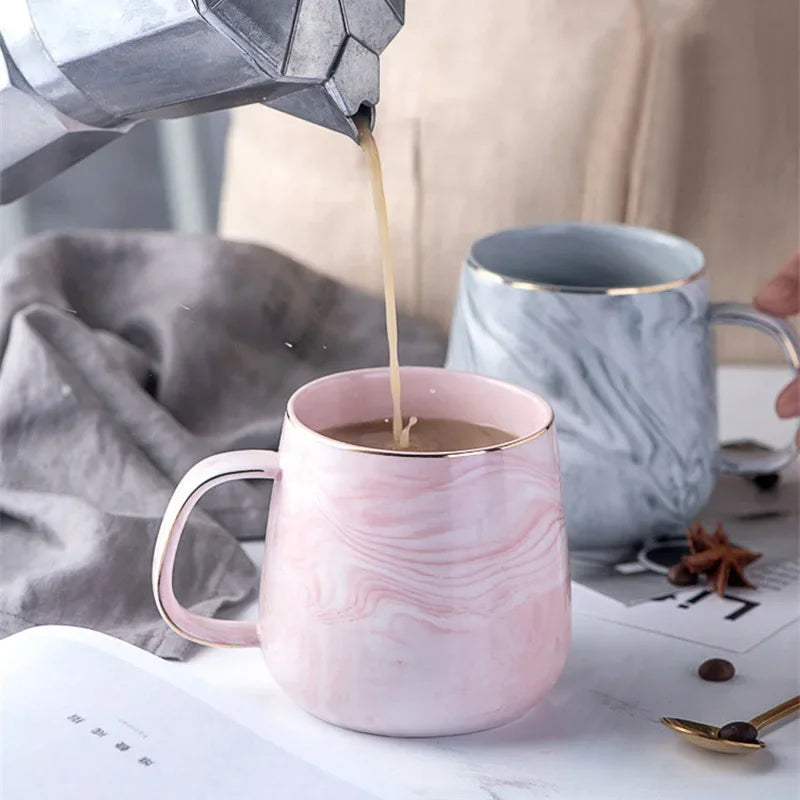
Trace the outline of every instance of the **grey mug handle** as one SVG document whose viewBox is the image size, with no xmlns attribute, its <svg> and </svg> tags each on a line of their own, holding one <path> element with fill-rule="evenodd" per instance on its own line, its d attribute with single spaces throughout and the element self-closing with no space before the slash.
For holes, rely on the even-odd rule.
<svg viewBox="0 0 800 800">
<path fill-rule="evenodd" d="M 710 321 L 715 324 L 730 324 L 747 326 L 767 334 L 779 343 L 787 360 L 794 370 L 796 375 L 800 373 L 800 339 L 794 328 L 786 321 L 741 303 L 726 302 L 710 304 Z M 798 448 L 793 441 L 784 448 L 761 456 L 750 456 L 739 459 L 730 455 L 720 454 L 719 467 L 721 473 L 745 475 L 767 474 L 777 472 L 789 465 L 798 454 Z"/>
</svg>

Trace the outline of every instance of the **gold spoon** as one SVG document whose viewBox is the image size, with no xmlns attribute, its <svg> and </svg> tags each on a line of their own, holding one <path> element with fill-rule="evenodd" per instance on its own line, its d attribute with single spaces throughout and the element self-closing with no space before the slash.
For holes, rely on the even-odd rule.
<svg viewBox="0 0 800 800">
<path fill-rule="evenodd" d="M 698 722 L 672 717 L 661 717 L 661 723 L 682 736 L 694 745 L 719 752 L 738 754 L 763 749 L 766 745 L 756 737 L 754 741 L 737 741 L 719 736 L 720 728 Z M 763 728 L 778 721 L 800 709 L 800 696 L 797 696 L 753 718 L 747 723 L 729 723 L 733 725 L 742 726 L 750 725 L 754 730 L 754 737 Z"/>
</svg>

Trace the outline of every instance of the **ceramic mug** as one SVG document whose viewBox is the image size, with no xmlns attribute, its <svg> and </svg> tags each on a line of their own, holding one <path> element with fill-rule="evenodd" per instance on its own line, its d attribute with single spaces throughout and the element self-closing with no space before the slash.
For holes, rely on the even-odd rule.
<svg viewBox="0 0 800 800">
<path fill-rule="evenodd" d="M 260 646 L 278 685 L 304 709 L 323 720 L 358 731 L 403 736 L 459 734 L 498 726 L 526 713 L 555 682 L 566 659 L 570 629 L 568 565 L 552 408 L 536 394 L 492 379 L 434 368 L 410 367 L 402 369 L 403 413 L 420 417 L 459 419 L 497 427 L 514 435 L 508 443 L 485 449 L 434 453 L 383 451 L 354 446 L 321 435 L 324 428 L 391 416 L 389 377 L 385 368 L 339 373 L 308 383 L 290 398 L 278 451 L 250 450 L 213 455 L 194 466 L 178 484 L 161 523 L 154 555 L 153 590 L 160 613 L 172 628 L 186 638 L 207 645 Z M 176 550 L 191 509 L 206 491 L 226 481 L 258 478 L 274 481 L 267 531 L 257 622 L 227 621 L 200 616 L 180 606 L 173 593 L 172 576 Z"/>
<path fill-rule="evenodd" d="M 612 562 L 644 540 L 681 533 L 685 524 L 707 503 L 718 473 L 772 473 L 786 466 L 797 454 L 793 444 L 778 452 L 747 460 L 718 451 L 715 372 L 711 326 L 719 323 L 747 325 L 775 337 L 795 371 L 800 365 L 798 338 L 790 324 L 739 303 L 709 303 L 709 283 L 701 250 L 683 239 L 656 231 L 620 225 L 573 224 L 546 225 L 503 231 L 475 242 L 464 266 L 450 338 L 446 366 L 507 380 L 538 392 L 551 403 L 557 416 L 567 528 L 571 549 L 604 548 Z"/>
</svg>

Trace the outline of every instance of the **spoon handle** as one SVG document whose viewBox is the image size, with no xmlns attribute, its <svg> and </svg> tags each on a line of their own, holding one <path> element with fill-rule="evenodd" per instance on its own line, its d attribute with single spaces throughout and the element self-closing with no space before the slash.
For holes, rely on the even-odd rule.
<svg viewBox="0 0 800 800">
<path fill-rule="evenodd" d="M 796 696 L 751 719 L 750 723 L 759 730 L 780 720 L 794 712 L 800 710 L 800 696 Z"/>
</svg>

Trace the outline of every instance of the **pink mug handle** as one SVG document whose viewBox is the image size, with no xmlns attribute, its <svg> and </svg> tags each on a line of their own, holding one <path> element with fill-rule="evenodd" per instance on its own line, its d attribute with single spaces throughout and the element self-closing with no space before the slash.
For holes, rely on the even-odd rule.
<svg viewBox="0 0 800 800">
<path fill-rule="evenodd" d="M 161 523 L 154 550 L 152 577 L 153 594 L 159 612 L 170 627 L 183 637 L 200 644 L 218 646 L 257 646 L 259 642 L 256 622 L 221 620 L 196 614 L 183 607 L 176 599 L 173 588 L 173 573 L 175 557 L 182 533 L 190 513 L 203 495 L 217 485 L 237 479 L 276 479 L 280 477 L 278 452 L 262 450 L 243 450 L 214 455 L 202 460 L 190 469 L 178 484 L 169 502 Z"/>
</svg>

